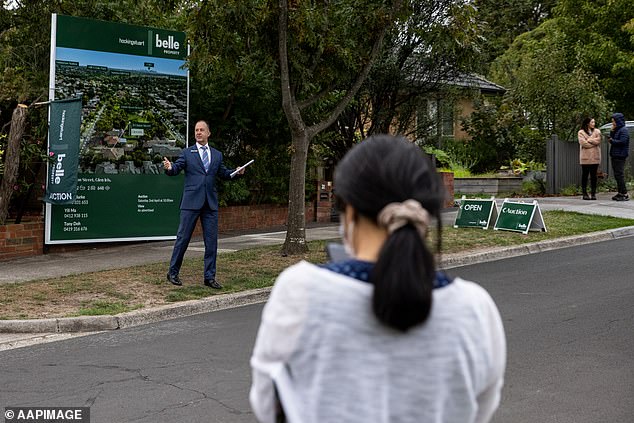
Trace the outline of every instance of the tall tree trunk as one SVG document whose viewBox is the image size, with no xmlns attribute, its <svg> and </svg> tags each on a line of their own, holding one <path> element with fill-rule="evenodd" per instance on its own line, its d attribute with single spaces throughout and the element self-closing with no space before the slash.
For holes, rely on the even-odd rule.
<svg viewBox="0 0 634 423">
<path fill-rule="evenodd" d="M 333 124 L 353 98 L 370 72 L 371 67 L 379 53 L 382 42 L 390 22 L 377 35 L 368 60 L 360 70 L 356 79 L 338 103 L 324 119 L 311 125 L 307 126 L 302 116 L 301 108 L 296 99 L 293 91 L 289 68 L 288 41 L 288 0 L 279 0 L 278 45 L 282 102 L 282 106 L 291 130 L 292 137 L 291 150 L 291 170 L 289 192 L 289 201 L 286 238 L 282 250 L 282 254 L 299 254 L 308 251 L 305 234 L 305 177 L 308 149 L 312 138 Z M 393 11 L 399 10 L 402 0 L 393 0 Z M 311 104 L 311 100 L 304 103 Z"/>
<path fill-rule="evenodd" d="M 14 189 L 13 188 L 18 175 L 20 156 L 20 145 L 26 124 L 27 106 L 20 104 L 13 111 L 5 160 L 4 174 L 0 186 L 0 224 L 5 224 L 8 216 L 9 206 Z"/>
<path fill-rule="evenodd" d="M 305 236 L 305 174 L 308 148 L 310 137 L 292 93 L 288 62 L 287 40 L 288 8 L 287 0 L 279 0 L 279 37 L 280 71 L 282 98 L 282 106 L 291 130 L 292 137 L 291 148 L 291 168 L 289 184 L 289 196 L 286 239 L 282 247 L 282 254 L 287 255 L 305 253 L 308 249 Z"/>
<path fill-rule="evenodd" d="M 282 248 L 282 253 L 290 255 L 295 254 L 300 254 L 308 251 L 305 233 L 306 220 L 305 211 L 305 177 L 308 148 L 310 142 L 309 137 L 305 131 L 292 134 L 292 146 L 291 165 L 289 187 L 289 199 L 288 208 L 287 231 L 285 242 Z"/>
</svg>

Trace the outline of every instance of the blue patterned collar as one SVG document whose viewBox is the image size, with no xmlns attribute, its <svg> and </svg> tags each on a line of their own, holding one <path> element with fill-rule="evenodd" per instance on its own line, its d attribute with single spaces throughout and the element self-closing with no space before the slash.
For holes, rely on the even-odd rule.
<svg viewBox="0 0 634 423">
<path fill-rule="evenodd" d="M 319 267 L 356 279 L 360 281 L 369 283 L 370 275 L 375 263 L 354 259 L 347 260 L 336 262 L 331 262 L 319 265 Z M 454 280 L 443 272 L 437 270 L 433 288 L 441 288 L 450 284 Z"/>
</svg>

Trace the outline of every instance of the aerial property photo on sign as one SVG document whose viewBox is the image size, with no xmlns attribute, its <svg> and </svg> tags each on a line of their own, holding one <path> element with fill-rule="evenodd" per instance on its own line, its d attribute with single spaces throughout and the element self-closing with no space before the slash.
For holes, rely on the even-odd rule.
<svg viewBox="0 0 634 423">
<path fill-rule="evenodd" d="M 188 73 L 184 66 L 188 49 L 184 32 L 58 15 L 52 15 L 50 100 L 57 100 L 80 97 L 82 103 L 77 165 L 78 176 L 75 200 L 67 205 L 48 204 L 46 211 L 46 243 L 99 242 L 174 239 L 178 223 L 178 208 L 182 187 L 182 178 L 162 178 L 162 157 L 175 158 L 188 143 Z"/>
</svg>

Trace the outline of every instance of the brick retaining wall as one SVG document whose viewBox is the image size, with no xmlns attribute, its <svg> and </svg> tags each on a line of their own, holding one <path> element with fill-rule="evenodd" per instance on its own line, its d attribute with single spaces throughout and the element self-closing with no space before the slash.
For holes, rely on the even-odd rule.
<svg viewBox="0 0 634 423">
<path fill-rule="evenodd" d="M 439 172 L 444 186 L 447 194 L 447 197 L 444 206 L 446 208 L 450 208 L 454 206 L 454 172 Z"/>
<path fill-rule="evenodd" d="M 235 206 L 221 207 L 219 213 L 219 233 L 224 232 L 285 226 L 287 222 L 288 205 L 252 205 L 250 206 Z M 310 222 L 314 221 L 314 205 L 307 202 L 305 212 L 306 222 Z M 194 236 L 202 235 L 202 229 L 199 221 L 194 231 Z"/>
<path fill-rule="evenodd" d="M 221 208 L 219 214 L 219 231 L 246 230 L 250 229 L 263 228 L 285 225 L 287 221 L 288 205 L 252 205 L 250 206 L 230 206 Z M 314 207 L 312 203 L 306 203 L 306 222 L 312 222 L 314 219 Z"/>
<path fill-rule="evenodd" d="M 24 257 L 43 254 L 44 242 L 44 222 L 38 221 L 16 224 L 4 225 L 0 225 L 0 260 L 7 260 L 20 257 Z"/>
<path fill-rule="evenodd" d="M 269 228 L 284 226 L 287 221 L 288 205 L 252 205 L 250 206 L 239 206 L 221 207 L 219 214 L 219 232 L 238 231 L 243 230 Z M 44 221 L 34 221 L 17 224 L 0 225 L 0 261 L 29 256 L 40 255 L 44 253 Z M 306 203 L 305 217 L 307 222 L 330 222 L 330 208 L 329 201 L 320 201 L 315 203 Z M 445 207 L 453 207 L 454 179 L 452 172 L 442 172 L 441 174 L 448 196 Z M 78 251 L 96 244 L 58 244 L 46 246 L 49 252 Z M 193 234 L 201 235 L 200 223 Z M 102 246 L 106 243 L 98 243 Z"/>
<path fill-rule="evenodd" d="M 219 213 L 219 232 L 223 232 L 285 226 L 286 222 L 288 207 L 284 205 L 255 205 L 251 206 L 239 206 L 221 207 Z M 44 254 L 44 221 L 35 221 L 18 224 L 0 225 L 0 261 Z M 76 251 L 95 246 L 94 242 L 84 244 L 56 244 L 47 246 L 47 252 L 54 252 L 59 253 L 69 251 Z M 306 203 L 306 222 L 314 222 L 315 208 L 314 203 Z M 200 223 L 198 223 L 193 236 L 201 235 Z M 108 243 L 98 243 L 103 246 Z"/>
</svg>

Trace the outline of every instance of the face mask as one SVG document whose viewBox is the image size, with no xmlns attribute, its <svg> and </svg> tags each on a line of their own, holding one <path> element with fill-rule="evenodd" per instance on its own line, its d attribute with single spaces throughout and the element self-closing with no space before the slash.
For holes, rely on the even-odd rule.
<svg viewBox="0 0 634 423">
<path fill-rule="evenodd" d="M 343 245 L 346 252 L 350 257 L 354 257 L 355 254 L 351 244 L 353 235 L 354 228 L 354 224 L 353 220 L 346 228 L 343 221 L 343 216 L 339 226 L 339 235 L 341 236 Z"/>
</svg>

